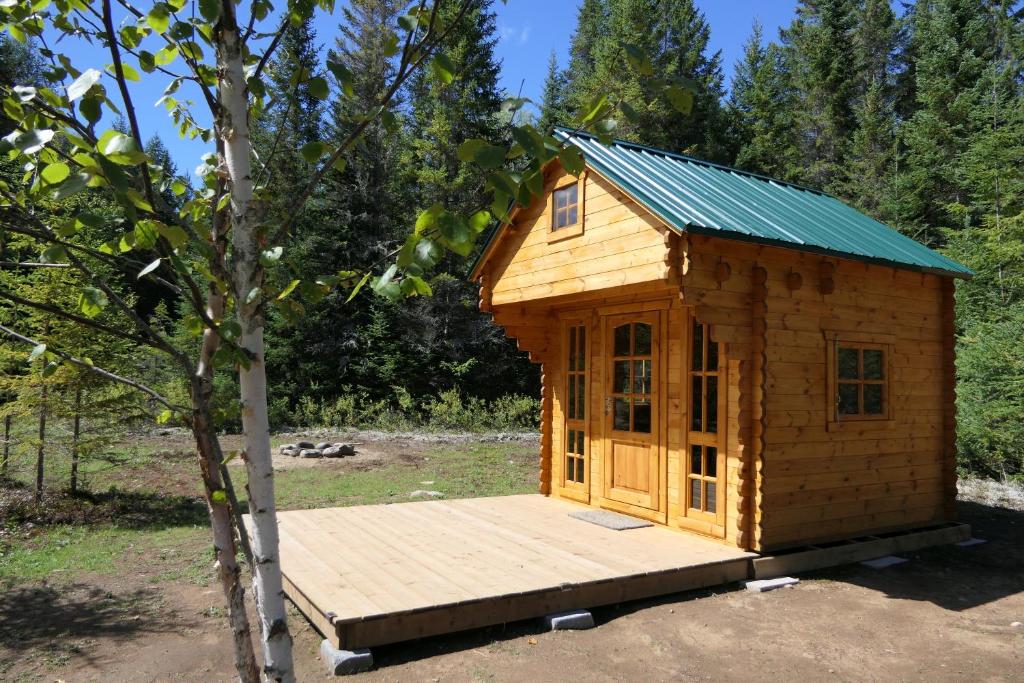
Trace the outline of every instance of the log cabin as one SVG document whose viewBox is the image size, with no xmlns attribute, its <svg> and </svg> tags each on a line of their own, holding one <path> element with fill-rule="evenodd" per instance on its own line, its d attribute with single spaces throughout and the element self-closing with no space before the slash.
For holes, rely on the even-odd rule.
<svg viewBox="0 0 1024 683">
<path fill-rule="evenodd" d="M 586 166 L 577 178 L 554 161 L 546 165 L 543 197 L 518 210 L 490 236 L 470 274 L 480 288 L 480 305 L 541 368 L 540 493 L 637 517 L 668 527 L 700 534 L 744 550 L 764 552 L 952 522 L 956 492 L 954 326 L 954 279 L 971 277 L 969 270 L 821 191 L 621 140 L 607 146 L 584 134 L 556 128 L 555 137 L 581 151 Z"/>
</svg>

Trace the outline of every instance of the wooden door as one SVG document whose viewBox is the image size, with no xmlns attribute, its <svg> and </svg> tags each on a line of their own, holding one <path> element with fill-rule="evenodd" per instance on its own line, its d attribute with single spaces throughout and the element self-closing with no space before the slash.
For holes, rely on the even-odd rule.
<svg viewBox="0 0 1024 683">
<path fill-rule="evenodd" d="M 656 511 L 660 509 L 662 480 L 660 430 L 661 385 L 661 314 L 655 311 L 633 314 L 605 316 L 604 321 L 604 364 L 602 433 L 603 437 L 602 464 L 604 475 L 604 499 Z"/>
</svg>

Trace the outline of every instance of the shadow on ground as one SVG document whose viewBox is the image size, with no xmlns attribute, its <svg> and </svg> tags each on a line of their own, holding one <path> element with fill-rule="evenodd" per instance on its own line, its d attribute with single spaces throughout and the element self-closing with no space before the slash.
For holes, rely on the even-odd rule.
<svg viewBox="0 0 1024 683">
<path fill-rule="evenodd" d="M 948 610 L 960 611 L 995 601 L 1008 596 L 1024 592 L 1024 512 L 961 500 L 958 504 L 958 520 L 971 525 L 973 537 L 986 540 L 984 544 L 967 547 L 952 545 L 938 546 L 898 555 L 913 561 L 876 571 L 857 563 L 806 574 L 806 578 L 820 578 L 850 583 L 881 592 L 894 599 L 926 601 Z"/>
<path fill-rule="evenodd" d="M 113 524 L 122 528 L 154 530 L 180 526 L 207 525 L 209 520 L 205 503 L 197 497 L 146 491 L 126 490 L 114 487 L 102 492 L 80 492 L 73 494 L 67 490 L 46 492 L 41 502 L 36 503 L 33 489 L 21 483 L 7 480 L 0 482 L 0 518 L 7 526 L 31 523 L 38 526 L 65 524 L 83 525 L 98 524 Z"/>
<path fill-rule="evenodd" d="M 116 642 L 129 640 L 145 633 L 155 633 L 175 628 L 175 621 L 160 611 L 160 598 L 151 591 L 142 589 L 116 595 L 96 587 L 83 584 L 71 584 L 58 587 L 43 585 L 9 588 L 0 595 L 0 647 L 11 653 L 26 654 L 36 651 L 47 651 L 53 657 L 72 655 L 90 661 L 89 648 L 81 645 L 82 640 L 112 639 Z"/>
</svg>

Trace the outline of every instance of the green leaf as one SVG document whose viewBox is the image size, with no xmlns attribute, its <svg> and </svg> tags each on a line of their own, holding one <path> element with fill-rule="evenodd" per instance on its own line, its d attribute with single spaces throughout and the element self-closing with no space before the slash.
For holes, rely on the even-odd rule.
<svg viewBox="0 0 1024 683">
<path fill-rule="evenodd" d="M 421 296 L 432 296 L 432 289 L 429 284 L 423 279 L 417 276 L 406 276 L 401 283 L 401 293 L 408 297 Z"/>
<path fill-rule="evenodd" d="M 33 362 L 44 354 L 46 350 L 47 346 L 45 343 L 40 343 L 34 347 L 32 351 L 28 357 L 28 364 Z"/>
<path fill-rule="evenodd" d="M 356 285 L 351 292 L 347 298 L 345 303 L 348 303 L 352 301 L 365 285 L 370 278 L 372 273 L 367 272 Z"/>
<path fill-rule="evenodd" d="M 314 163 L 322 157 L 327 149 L 327 145 L 320 141 L 313 141 L 303 145 L 300 151 L 301 156 L 309 163 Z"/>
<path fill-rule="evenodd" d="M 89 123 L 94 123 L 98 122 L 102 115 L 101 98 L 93 97 L 86 97 L 79 103 L 79 110 Z"/>
<path fill-rule="evenodd" d="M 435 203 L 434 205 L 422 211 L 417 218 L 415 226 L 415 233 L 420 234 L 425 231 L 431 229 L 437 222 L 438 218 L 444 211 L 444 207 L 439 203 Z"/>
<path fill-rule="evenodd" d="M 159 424 L 165 424 L 169 422 L 174 416 L 174 412 L 169 409 L 166 409 L 157 415 L 156 422 Z"/>
<path fill-rule="evenodd" d="M 105 293 L 99 289 L 92 287 L 87 287 L 82 290 L 79 298 L 78 305 L 80 311 L 89 318 L 93 318 L 100 314 L 109 303 Z"/>
<path fill-rule="evenodd" d="M 488 144 L 485 140 L 479 139 L 469 139 L 460 144 L 456 151 L 459 160 L 468 163 L 474 161 L 476 154 L 480 148 Z"/>
<path fill-rule="evenodd" d="M 41 262 L 50 264 L 66 262 L 67 256 L 66 249 L 61 245 L 51 245 L 44 250 L 41 255 Z"/>
<path fill-rule="evenodd" d="M 158 223 L 149 220 L 137 222 L 134 232 L 134 244 L 136 248 L 144 250 L 150 250 L 155 246 L 159 235 Z"/>
<path fill-rule="evenodd" d="M 522 146 L 526 153 L 532 157 L 540 159 L 543 161 L 547 161 L 547 151 L 545 147 L 543 138 L 530 126 L 517 126 L 512 128 L 512 135 L 515 141 Z"/>
<path fill-rule="evenodd" d="M 329 88 L 326 80 L 321 77 L 313 77 L 308 82 L 308 88 L 311 95 L 320 100 L 327 100 L 329 96 Z"/>
<path fill-rule="evenodd" d="M 235 341 L 242 335 L 242 329 L 240 324 L 237 320 L 229 319 L 221 322 L 218 328 L 220 335 L 229 341 Z"/>
<path fill-rule="evenodd" d="M 301 280 L 292 280 L 276 298 L 280 301 L 288 297 L 296 288 L 301 282 Z"/>
<path fill-rule="evenodd" d="M 283 247 L 278 246 L 271 249 L 262 251 L 259 257 L 260 264 L 265 267 L 270 267 L 279 261 L 283 253 Z"/>
<path fill-rule="evenodd" d="M 81 74 L 67 89 L 67 93 L 69 101 L 73 101 L 86 94 L 100 79 L 102 75 L 100 71 L 91 67 Z"/>
<path fill-rule="evenodd" d="M 447 85 L 453 82 L 456 68 L 451 59 L 446 54 L 438 52 L 432 59 L 430 65 L 431 72 L 442 84 Z"/>
<path fill-rule="evenodd" d="M 158 258 L 143 268 L 137 275 L 137 279 L 141 279 L 158 268 L 160 264 L 162 259 Z"/>
<path fill-rule="evenodd" d="M 653 66 L 649 57 L 645 51 L 639 47 L 629 43 L 623 45 L 627 61 L 632 67 L 635 70 L 643 76 L 653 76 Z"/>
<path fill-rule="evenodd" d="M 48 184 L 56 184 L 61 182 L 67 178 L 70 174 L 70 169 L 67 164 L 60 162 L 50 164 L 43 168 L 40 174 L 43 181 Z"/>
<path fill-rule="evenodd" d="M 676 110 L 687 115 L 691 115 L 694 102 L 694 94 L 691 90 L 675 85 L 668 85 L 665 89 L 665 96 Z"/>
<path fill-rule="evenodd" d="M 47 378 L 51 376 L 59 369 L 60 365 L 57 361 L 50 361 L 43 366 L 41 374 L 43 378 Z"/>
<path fill-rule="evenodd" d="M 54 137 L 55 131 L 48 129 L 34 129 L 23 132 L 14 131 L 4 139 L 25 154 L 28 155 L 34 154 L 42 150 Z"/>
<path fill-rule="evenodd" d="M 216 22 L 220 18 L 222 6 L 220 0 L 199 0 L 200 13 L 207 22 L 212 23 Z"/>
<path fill-rule="evenodd" d="M 66 180 L 52 192 L 53 199 L 62 200 L 72 196 L 86 189 L 92 176 L 87 173 L 77 173 Z"/>
<path fill-rule="evenodd" d="M 146 162 L 147 156 L 138 147 L 132 137 L 112 129 L 105 132 L 99 139 L 97 143 L 97 150 L 108 159 L 116 164 L 128 166 Z"/>
<path fill-rule="evenodd" d="M 504 163 L 508 151 L 507 148 L 491 145 L 485 143 L 476 150 L 473 160 L 481 167 L 487 170 L 493 170 L 501 167 Z"/>
<path fill-rule="evenodd" d="M 569 173 L 578 177 L 585 167 L 585 163 L 579 149 L 574 146 L 563 147 L 559 152 L 559 159 L 564 169 Z"/>
<path fill-rule="evenodd" d="M 188 239 L 188 234 L 184 229 L 179 226 L 173 225 L 166 225 L 162 223 L 157 223 L 157 227 L 161 235 L 170 243 L 172 247 L 176 249 L 187 243 Z"/>
<path fill-rule="evenodd" d="M 471 230 L 474 234 L 478 234 L 482 233 L 490 222 L 492 217 L 489 211 L 485 210 L 481 210 L 471 216 L 468 223 Z"/>
<path fill-rule="evenodd" d="M 165 33 L 169 27 L 170 23 L 170 13 L 166 5 L 162 3 L 157 3 L 146 16 L 146 22 L 156 33 Z"/>
<path fill-rule="evenodd" d="M 211 492 L 211 502 L 215 505 L 227 505 L 228 499 L 226 491 L 222 489 L 218 489 Z"/>
</svg>

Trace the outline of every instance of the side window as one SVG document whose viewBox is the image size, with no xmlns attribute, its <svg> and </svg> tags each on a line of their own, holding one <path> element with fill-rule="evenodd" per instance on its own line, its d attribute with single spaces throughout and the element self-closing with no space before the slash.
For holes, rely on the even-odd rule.
<svg viewBox="0 0 1024 683">
<path fill-rule="evenodd" d="M 586 484 L 586 411 L 587 361 L 586 328 L 584 324 L 573 323 L 568 326 L 566 344 L 565 425 L 566 442 L 565 447 L 565 483 Z"/>
<path fill-rule="evenodd" d="M 717 515 L 721 508 L 719 501 L 720 492 L 719 451 L 723 443 L 721 436 L 719 409 L 722 389 L 720 385 L 722 358 L 720 344 L 711 338 L 709 325 L 694 320 L 691 335 L 691 350 L 688 367 L 690 393 L 689 400 L 689 457 L 687 462 L 685 495 L 688 510 L 705 515 Z"/>
<path fill-rule="evenodd" d="M 550 228 L 547 240 L 552 242 L 583 234 L 586 175 L 584 171 L 579 178 L 568 178 L 562 179 L 552 192 L 550 200 Z"/>
<path fill-rule="evenodd" d="M 888 345 L 857 343 L 835 340 L 834 345 L 834 375 L 832 403 L 837 421 L 854 420 L 889 419 L 888 357 Z"/>
</svg>

